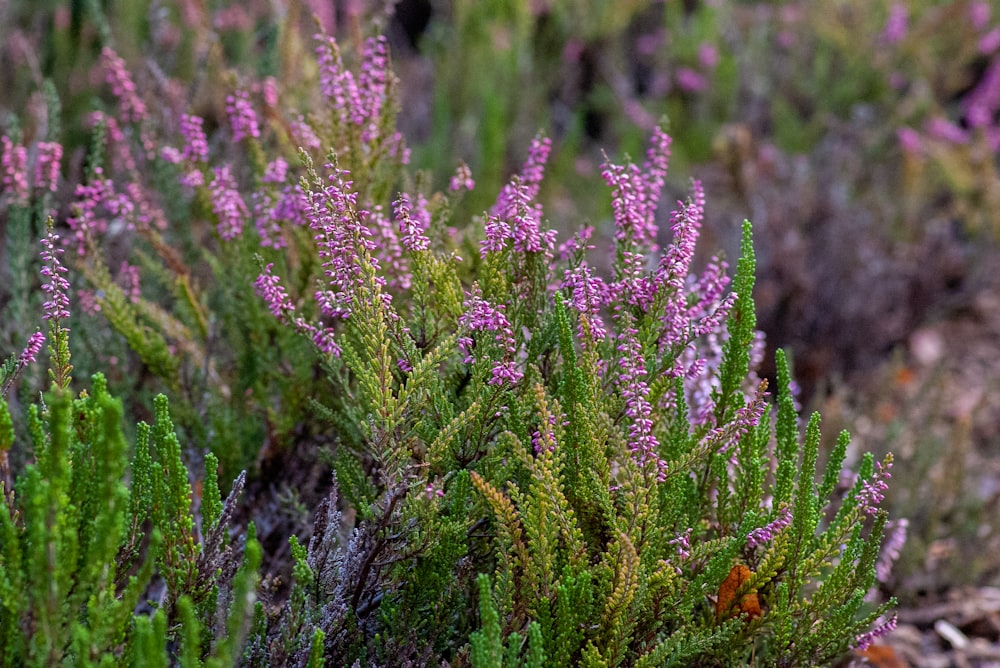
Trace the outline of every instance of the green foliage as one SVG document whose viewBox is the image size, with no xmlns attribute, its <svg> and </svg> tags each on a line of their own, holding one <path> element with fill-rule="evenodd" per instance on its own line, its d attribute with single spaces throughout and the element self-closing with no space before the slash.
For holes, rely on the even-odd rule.
<svg viewBox="0 0 1000 668">
<path fill-rule="evenodd" d="M 223 567 L 229 548 L 224 537 L 235 506 L 235 494 L 214 511 L 215 522 L 200 540 L 195 537 L 190 485 L 168 417 L 166 399 L 159 398 L 157 422 L 153 429 L 142 424 L 132 458 L 122 430 L 122 403 L 110 395 L 104 377 L 97 375 L 90 390 L 75 398 L 56 385 L 45 396 L 44 407 L 31 406 L 35 459 L 4 492 L 0 518 L 0 666 L 81 665 L 169 665 L 168 640 L 181 633 L 181 665 L 196 666 L 207 658 L 229 666 L 242 637 L 240 631 L 255 585 L 260 551 L 251 535 L 247 539 L 243 566 L 233 575 Z M 154 592 L 149 587 L 155 573 L 167 582 L 166 596 L 152 617 L 136 613 L 141 601 Z M 217 614 L 228 612 L 228 638 L 208 648 L 201 636 L 214 637 Z M 205 605 L 206 590 L 227 591 L 228 603 Z M 181 627 L 168 633 L 167 621 L 176 615 Z M 0 403 L 0 416 L 9 424 L 7 403 Z M 131 489 L 123 482 L 132 477 Z"/>
<path fill-rule="evenodd" d="M 152 397 L 153 420 L 137 423 L 131 452 L 122 427 L 124 408 L 98 375 L 91 394 L 70 396 L 69 328 L 52 325 L 51 390 L 29 416 L 26 430 L 34 446 L 0 513 L 0 646 L 11 665 L 130 663 L 136 665 L 441 665 L 505 666 L 820 665 L 837 662 L 888 607 L 867 604 L 886 519 L 874 491 L 883 473 L 868 455 L 852 490 L 839 493 L 846 436 L 819 472 L 820 419 L 800 426 L 787 359 L 779 352 L 775 406 L 755 373 L 754 246 L 746 221 L 731 295 L 719 260 L 698 277 L 689 270 L 704 205 L 698 188 L 673 216 L 675 236 L 656 264 L 655 206 L 666 174 L 666 136 L 656 133 L 646 167 L 607 165 L 616 224 L 610 278 L 589 265 L 583 237 L 563 255 L 543 220 L 537 195 L 546 146 L 540 137 L 522 173 L 509 182 L 492 210 L 466 226 L 459 196 L 427 193 L 426 178 L 404 174 L 406 148 L 395 131 L 396 95 L 391 72 L 372 56 L 375 41 L 348 51 L 321 37 L 320 86 L 271 100 L 268 81 L 236 84 L 236 76 L 214 74 L 225 94 L 260 89 L 261 128 L 238 139 L 218 111 L 210 154 L 184 157 L 178 145 L 192 143 L 164 106 L 145 119 L 105 116 L 94 131 L 82 184 L 108 190 L 101 213 L 127 229 L 113 233 L 74 220 L 81 252 L 73 262 L 104 322 L 130 353 L 119 379 L 136 413 Z M 550 29 L 566 37 L 580 26 L 588 49 L 637 18 L 643 3 L 593 3 L 593 14 L 555 2 L 549 27 L 534 18 L 527 3 L 455 4 L 462 49 L 453 66 L 495 69 L 495 78 L 442 78 L 437 95 L 459 107 L 483 99 L 481 135 L 485 198 L 500 186 L 517 111 L 510 93 L 557 54 L 522 55 Z M 288 539 L 289 577 L 257 581 L 265 556 L 252 521 L 241 540 L 229 534 L 246 466 L 276 452 L 309 469 L 323 461 L 335 475 L 306 532 Z M 701 8 L 668 19 L 692 30 L 681 61 L 717 32 L 718 15 Z M 87 317 L 79 337 L 95 352 L 112 336 Z M 18 439 L 5 404 L 0 412 L 1 462 Z M 142 269 L 143 285 L 129 284 L 129 264 L 112 274 L 121 253 Z M 93 2 L 89 17 L 105 43 L 113 28 Z M 290 30 L 265 58 L 296 53 Z M 243 54 L 249 46 L 230 34 L 221 50 Z M 194 485 L 190 469 L 203 457 L 204 483 Z M 292 129 L 305 122 L 317 143 Z M 225 501 L 218 480 L 235 480 Z M 488 39 L 504 47 L 486 59 Z"/>
</svg>

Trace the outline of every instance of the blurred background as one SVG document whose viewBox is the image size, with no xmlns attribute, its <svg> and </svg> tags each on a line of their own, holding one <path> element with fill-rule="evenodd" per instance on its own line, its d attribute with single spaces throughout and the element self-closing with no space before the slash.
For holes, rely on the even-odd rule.
<svg viewBox="0 0 1000 668">
<path fill-rule="evenodd" d="M 778 347 L 791 353 L 805 411 L 820 410 L 831 445 L 842 428 L 852 432 L 854 451 L 894 452 L 893 482 L 887 501 L 897 531 L 908 535 L 882 593 L 901 600 L 900 628 L 890 640 L 900 662 L 925 666 L 1000 665 L 1000 220 L 1000 3 L 985 1 L 810 0 L 781 2 L 670 0 L 410 0 L 377 2 L 302 0 L 0 0 L 0 132 L 62 141 L 64 185 L 78 182 L 84 173 L 95 84 L 93 71 L 103 45 L 113 45 L 140 88 L 206 117 L 206 131 L 225 122 L 225 95 L 233 81 L 277 81 L 291 98 L 315 79 L 311 37 L 318 21 L 348 52 L 377 30 L 389 37 L 400 102 L 398 124 L 412 151 L 410 166 L 443 189 L 458 162 L 468 162 L 478 183 L 454 217 L 460 221 L 487 208 L 540 130 L 553 139 L 553 154 L 541 195 L 548 219 L 563 232 L 594 224 L 597 237 L 610 235 L 610 198 L 599 182 L 603 154 L 641 159 L 652 126 L 665 120 L 674 142 L 667 196 L 661 206 L 662 242 L 669 240 L 668 213 L 695 178 L 703 181 L 708 199 L 701 260 L 720 249 L 734 262 L 743 218 L 753 221 L 758 259 L 757 307 L 769 349 L 764 375 Z M 0 328 L 3 343 L 13 349 L 17 320 L 8 318 Z M 14 300 L 15 287 L 0 285 L 0 307 Z M 70 184 L 57 194 L 64 215 L 73 194 Z M 51 97 L 59 98 L 60 116 L 51 118 Z"/>
</svg>

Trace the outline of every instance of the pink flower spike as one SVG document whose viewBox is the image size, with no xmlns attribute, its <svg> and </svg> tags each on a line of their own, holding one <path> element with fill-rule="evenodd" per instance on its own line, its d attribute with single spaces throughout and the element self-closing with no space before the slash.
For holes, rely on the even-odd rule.
<svg viewBox="0 0 1000 668">
<path fill-rule="evenodd" d="M 264 273 L 260 274 L 254 284 L 258 295 L 264 299 L 271 314 L 280 321 L 284 321 L 295 309 L 287 293 L 281 284 L 280 278 L 272 273 L 273 263 L 269 263 L 264 269 Z"/>
<path fill-rule="evenodd" d="M 59 257 L 65 250 L 58 245 L 59 236 L 51 228 L 41 242 L 44 248 L 40 255 L 44 263 L 40 273 L 47 281 L 40 287 L 48 295 L 48 299 L 43 305 L 45 320 L 65 320 L 70 317 L 68 292 L 70 288 L 70 284 L 63 275 L 69 271 L 62 264 Z"/>
<path fill-rule="evenodd" d="M 2 169 L 2 180 L 3 190 L 10 193 L 12 202 L 21 205 L 27 204 L 29 197 L 26 167 L 27 161 L 27 151 L 23 145 L 15 145 L 6 135 L 0 138 L 2 144 L 3 154 L 0 160 L 0 169 Z"/>
<path fill-rule="evenodd" d="M 208 161 L 209 149 L 206 136 L 203 128 L 204 120 L 198 116 L 185 114 L 181 116 L 180 129 L 185 141 L 185 145 L 182 155 L 185 160 L 196 163 Z"/>
<path fill-rule="evenodd" d="M 471 170 L 467 164 L 463 162 L 458 167 L 455 173 L 450 180 L 449 189 L 453 192 L 457 192 L 463 188 L 469 191 L 473 190 L 475 186 L 475 182 L 471 174 Z"/>
<path fill-rule="evenodd" d="M 32 334 L 19 359 L 19 366 L 23 367 L 36 361 L 36 357 L 45 341 L 47 337 L 42 332 L 37 331 Z"/>
<path fill-rule="evenodd" d="M 238 190 L 237 185 L 228 165 L 214 168 L 214 178 L 209 186 L 213 209 L 218 218 L 217 229 L 222 239 L 228 241 L 234 239 L 242 233 L 243 225 L 249 214 L 247 206 Z"/>
<path fill-rule="evenodd" d="M 139 96 L 135 85 L 123 59 L 118 56 L 110 47 L 104 47 L 101 53 L 101 62 L 105 72 L 106 80 L 116 98 L 118 98 L 120 120 L 125 123 L 140 122 L 147 116 L 147 110 L 145 104 Z"/>
<path fill-rule="evenodd" d="M 57 190 L 60 171 L 60 164 L 63 153 L 63 146 L 57 142 L 39 142 L 38 147 L 38 154 L 35 171 L 35 187 L 52 192 Z"/>
<path fill-rule="evenodd" d="M 258 138 L 260 133 L 257 115 L 250 102 L 246 91 L 237 91 L 233 94 L 228 96 L 226 100 L 226 109 L 229 120 L 234 142 L 238 142 L 247 137 Z"/>
</svg>

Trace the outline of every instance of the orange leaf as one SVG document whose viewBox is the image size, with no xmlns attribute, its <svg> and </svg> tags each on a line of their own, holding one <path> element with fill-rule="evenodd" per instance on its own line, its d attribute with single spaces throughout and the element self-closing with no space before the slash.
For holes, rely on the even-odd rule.
<svg viewBox="0 0 1000 668">
<path fill-rule="evenodd" d="M 856 653 L 867 660 L 869 664 L 878 668 L 907 668 L 907 664 L 902 660 L 890 646 L 873 644 L 864 650 L 856 651 Z"/>
<path fill-rule="evenodd" d="M 749 590 L 742 594 L 738 604 L 735 600 L 737 593 L 743 585 L 751 579 L 754 574 L 748 567 L 742 564 L 735 564 L 720 586 L 716 603 L 716 618 L 720 621 L 729 617 L 736 613 L 746 614 L 750 617 L 758 617 L 762 614 L 756 590 Z"/>
</svg>

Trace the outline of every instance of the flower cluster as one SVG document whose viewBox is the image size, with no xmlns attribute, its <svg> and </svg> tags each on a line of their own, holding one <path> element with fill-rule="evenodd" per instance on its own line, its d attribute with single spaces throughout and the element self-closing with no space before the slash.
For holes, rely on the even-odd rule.
<svg viewBox="0 0 1000 668">
<path fill-rule="evenodd" d="M 38 153 L 35 169 L 35 187 L 52 192 L 57 191 L 60 169 L 60 164 L 63 153 L 63 146 L 57 142 L 40 142 L 37 147 Z"/>
<path fill-rule="evenodd" d="M 665 480 L 667 463 L 658 457 L 659 441 L 653 433 L 652 407 L 648 399 L 649 389 L 645 378 L 647 373 L 637 337 L 638 333 L 632 326 L 626 325 L 619 337 L 619 344 L 617 349 L 621 354 L 619 360 L 620 371 L 618 381 L 625 404 L 625 415 L 630 419 L 629 432 L 629 446 L 636 462 L 642 469 L 649 461 L 655 461 L 659 480 Z"/>
<path fill-rule="evenodd" d="M 494 339 L 504 353 L 503 359 L 496 362 L 492 369 L 491 385 L 516 384 L 523 376 L 514 359 L 516 352 L 516 345 L 511 325 L 504 313 L 505 305 L 492 306 L 475 288 L 467 297 L 463 305 L 464 311 L 458 324 L 469 332 L 484 331 L 496 332 Z M 465 356 L 465 364 L 475 363 L 476 357 L 471 353 L 475 343 L 470 335 L 459 336 L 459 347 Z"/>
<path fill-rule="evenodd" d="M 19 358 L 19 366 L 23 366 L 35 362 L 36 357 L 45 341 L 47 337 L 42 332 L 37 331 L 30 336 L 26 345 Z"/>
<path fill-rule="evenodd" d="M 15 145 L 11 139 L 4 135 L 1 139 L 3 152 L 0 161 L 0 169 L 2 169 L 2 183 L 4 192 L 9 193 L 9 197 L 15 203 L 23 205 L 27 203 L 29 194 L 26 166 L 27 162 L 27 149 L 22 145 Z"/>
<path fill-rule="evenodd" d="M 885 492 L 888 488 L 888 481 L 891 477 L 890 470 L 892 463 L 892 456 L 887 456 L 884 462 L 875 462 L 876 471 L 870 480 L 863 480 L 861 489 L 857 496 L 859 504 L 866 514 L 873 515 L 877 514 L 879 504 L 883 501 Z"/>
<path fill-rule="evenodd" d="M 218 219 L 217 228 L 219 234 L 222 239 L 227 241 L 237 238 L 242 232 L 244 223 L 249 216 L 249 212 L 228 165 L 213 168 L 214 177 L 209 187 L 213 209 Z"/>
<path fill-rule="evenodd" d="M 140 122 L 147 116 L 147 109 L 145 104 L 139 96 L 134 82 L 123 59 L 109 47 L 104 47 L 101 53 L 101 62 L 105 72 L 106 81 L 118 101 L 119 107 L 119 116 L 125 123 Z"/>
<path fill-rule="evenodd" d="M 48 297 L 47 301 L 43 304 L 44 313 L 44 319 L 59 322 L 70 318 L 68 292 L 70 288 L 70 284 L 63 275 L 68 271 L 62 264 L 59 257 L 65 250 L 58 246 L 59 236 L 50 228 L 41 242 L 44 248 L 40 255 L 44 264 L 40 273 L 48 281 L 42 284 L 42 289 Z M 65 327 L 59 324 L 64 331 L 68 331 Z"/>
<path fill-rule="evenodd" d="M 763 527 L 756 528 L 747 534 L 747 547 L 751 549 L 764 544 L 771 542 L 777 534 L 791 523 L 792 517 L 790 507 L 784 505 L 779 512 L 778 516 L 771 522 Z"/>
<path fill-rule="evenodd" d="M 647 160 L 644 171 L 634 164 L 617 165 L 606 161 L 602 166 L 602 175 L 605 181 L 613 190 L 612 198 L 617 239 L 639 248 L 655 251 L 657 230 L 655 219 L 656 211 L 669 163 L 671 138 L 659 128 L 655 128 L 651 147 L 647 153 Z"/>
<path fill-rule="evenodd" d="M 884 619 L 877 623 L 875 627 L 869 631 L 856 636 L 853 647 L 858 651 L 864 651 L 876 640 L 887 635 L 897 627 L 898 617 L 894 612 L 888 619 Z"/>
<path fill-rule="evenodd" d="M 481 243 L 481 255 L 485 258 L 488 254 L 502 252 L 511 241 L 515 251 L 519 253 L 545 253 L 551 259 L 555 243 L 555 230 L 541 230 L 542 208 L 536 201 L 546 162 L 551 149 L 551 141 L 547 138 L 537 136 L 532 143 L 526 160 L 520 173 L 503 187 L 486 223 L 485 238 Z"/>
<path fill-rule="evenodd" d="M 256 113 L 250 101 L 246 91 L 240 90 L 226 97 L 226 110 L 234 142 L 239 142 L 246 138 L 258 138 L 260 134 L 259 124 Z"/>
</svg>

